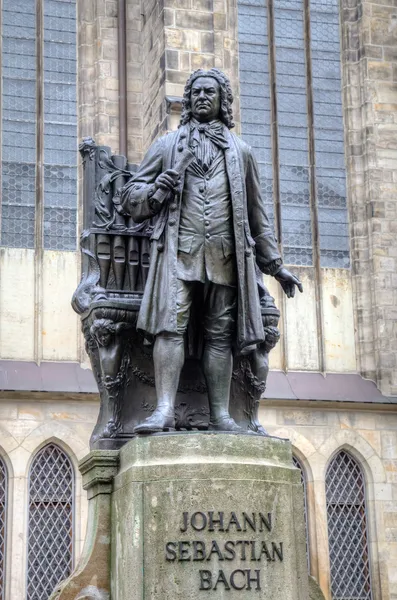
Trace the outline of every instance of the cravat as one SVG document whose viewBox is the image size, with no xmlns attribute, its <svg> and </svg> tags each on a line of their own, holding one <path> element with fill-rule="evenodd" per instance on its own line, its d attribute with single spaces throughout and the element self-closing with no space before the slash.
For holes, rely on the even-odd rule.
<svg viewBox="0 0 397 600">
<path fill-rule="evenodd" d="M 217 148 L 224 150 L 229 147 L 224 132 L 224 126 L 221 121 L 217 120 L 207 123 L 200 123 L 193 119 L 191 122 L 191 135 L 190 144 L 196 157 L 198 162 L 206 172 L 217 154 Z"/>
</svg>

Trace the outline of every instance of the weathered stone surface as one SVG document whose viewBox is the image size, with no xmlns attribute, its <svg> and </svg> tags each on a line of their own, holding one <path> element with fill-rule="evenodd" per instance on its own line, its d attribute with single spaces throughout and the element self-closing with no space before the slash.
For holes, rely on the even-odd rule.
<svg viewBox="0 0 397 600">
<path fill-rule="evenodd" d="M 237 434 L 192 434 L 162 435 L 136 438 L 121 449 L 120 456 L 120 470 L 115 479 L 112 506 L 112 577 L 111 592 L 113 600 L 128 600 L 132 597 L 154 600 L 168 598 L 189 600 L 197 597 L 200 590 L 207 590 L 212 597 L 222 597 L 225 590 L 229 599 L 240 598 L 243 590 L 253 590 L 257 599 L 282 597 L 286 600 L 307 600 L 309 596 L 305 550 L 302 491 L 298 471 L 292 467 L 290 443 L 285 440 Z"/>
<path fill-rule="evenodd" d="M 314 578 L 310 576 L 309 577 L 309 596 L 310 600 L 325 600 L 325 597 L 322 592 L 318 584 Z"/>
<path fill-rule="evenodd" d="M 83 487 L 87 490 L 89 500 L 87 534 L 82 554 L 76 568 L 69 578 L 58 585 L 49 600 L 109 600 L 110 588 L 110 540 L 111 518 L 111 495 L 113 478 L 117 472 L 118 458 L 118 451 L 93 451 L 80 462 L 80 470 L 83 476 Z"/>
</svg>

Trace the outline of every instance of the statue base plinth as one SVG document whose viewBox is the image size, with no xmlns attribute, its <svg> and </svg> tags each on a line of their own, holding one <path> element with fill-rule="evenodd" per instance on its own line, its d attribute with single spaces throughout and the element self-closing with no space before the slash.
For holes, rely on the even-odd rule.
<svg viewBox="0 0 397 600">
<path fill-rule="evenodd" d="M 308 581 L 302 489 L 299 471 L 293 467 L 290 442 L 284 440 L 247 434 L 199 433 L 194 432 L 140 436 L 127 443 L 120 451 L 93 451 L 82 463 L 86 487 L 90 494 L 90 521 L 85 551 L 76 572 L 57 589 L 51 600 L 130 600 L 134 597 L 150 600 L 194 600 L 205 590 L 209 597 L 241 598 L 254 596 L 258 599 L 308 600 L 322 597 L 315 583 Z M 106 464 L 99 464 L 102 455 Z M 113 477 L 113 483 L 109 491 L 109 482 Z"/>
</svg>

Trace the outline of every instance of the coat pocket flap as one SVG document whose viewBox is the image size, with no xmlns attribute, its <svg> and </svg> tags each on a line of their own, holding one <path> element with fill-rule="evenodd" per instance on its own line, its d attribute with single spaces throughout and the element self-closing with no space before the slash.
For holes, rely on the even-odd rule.
<svg viewBox="0 0 397 600">
<path fill-rule="evenodd" d="M 235 253 L 235 249 L 234 240 L 231 238 L 222 237 L 222 246 L 224 257 L 226 258 Z"/>
<path fill-rule="evenodd" d="M 180 235 L 178 239 L 178 250 L 185 253 L 190 253 L 191 251 L 192 244 L 193 240 L 193 235 Z"/>
</svg>

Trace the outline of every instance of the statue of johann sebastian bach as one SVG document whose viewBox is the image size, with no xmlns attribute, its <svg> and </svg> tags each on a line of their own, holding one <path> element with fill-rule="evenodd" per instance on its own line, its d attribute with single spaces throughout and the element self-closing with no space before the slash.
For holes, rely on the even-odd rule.
<svg viewBox="0 0 397 600">
<path fill-rule="evenodd" d="M 138 223 L 157 215 L 152 240 L 150 267 L 137 324 L 138 328 L 156 337 L 153 354 L 157 403 L 157 407 L 151 416 L 135 428 L 135 433 L 151 433 L 174 428 L 174 406 L 180 375 L 185 359 L 185 337 L 193 307 L 199 306 L 202 316 L 198 326 L 203 337 L 202 365 L 207 387 L 210 412 L 210 430 L 239 431 L 239 427 L 229 414 L 229 400 L 234 352 L 241 352 L 264 341 L 258 286 L 258 271 L 274 276 L 280 283 L 288 297 L 294 296 L 296 286 L 302 291 L 301 281 L 284 268 L 262 201 L 257 163 L 248 145 L 230 131 L 233 126 L 231 105 L 233 98 L 229 79 L 220 71 L 214 68 L 207 71 L 198 69 L 190 76 L 185 88 L 180 126 L 177 131 L 167 134 L 153 143 L 136 173 L 122 191 L 122 208 Z M 191 155 L 188 167 L 178 168 L 182 156 Z"/>
</svg>

